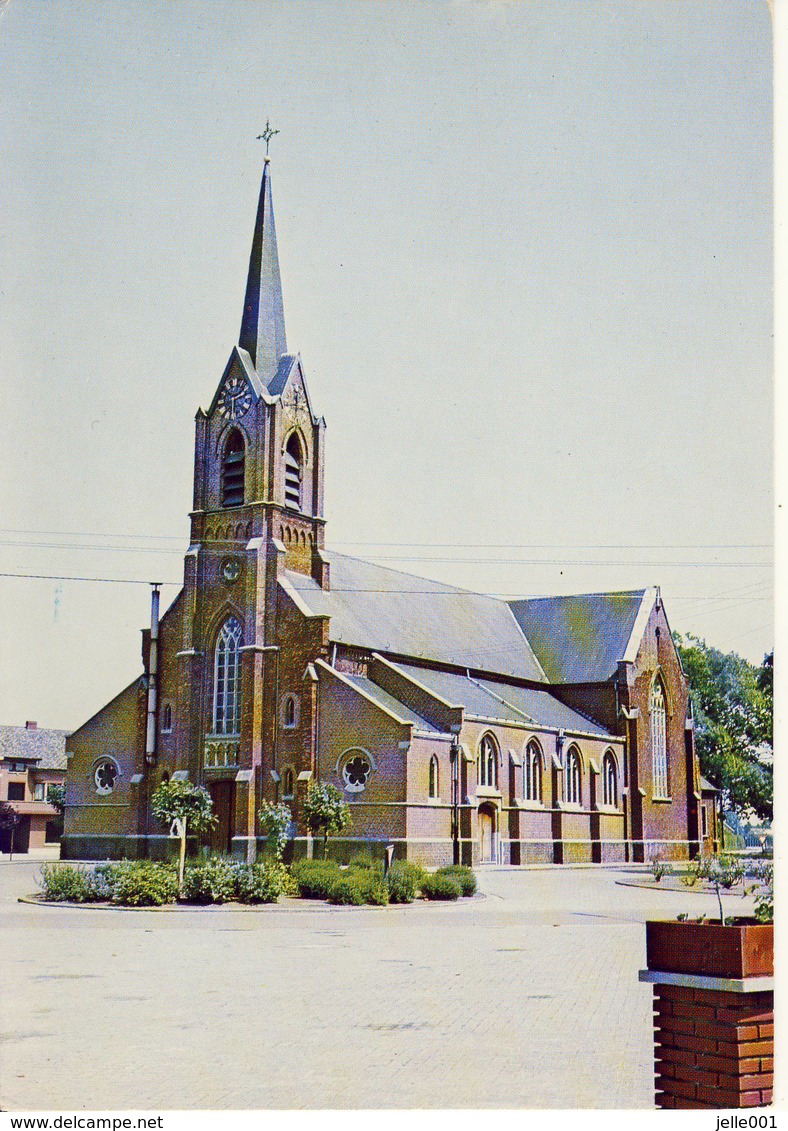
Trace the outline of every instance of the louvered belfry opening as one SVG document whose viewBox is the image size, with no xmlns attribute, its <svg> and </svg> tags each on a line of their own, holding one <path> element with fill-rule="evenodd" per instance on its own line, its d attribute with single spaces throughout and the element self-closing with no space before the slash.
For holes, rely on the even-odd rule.
<svg viewBox="0 0 788 1131">
<path fill-rule="evenodd" d="M 288 441 L 285 452 L 285 504 L 301 510 L 302 465 L 301 448 L 297 435 L 293 432 Z"/>
<path fill-rule="evenodd" d="M 230 434 L 225 446 L 222 468 L 222 506 L 227 507 L 241 506 L 244 501 L 245 454 L 245 446 L 243 438 L 238 430 L 234 429 Z"/>
</svg>

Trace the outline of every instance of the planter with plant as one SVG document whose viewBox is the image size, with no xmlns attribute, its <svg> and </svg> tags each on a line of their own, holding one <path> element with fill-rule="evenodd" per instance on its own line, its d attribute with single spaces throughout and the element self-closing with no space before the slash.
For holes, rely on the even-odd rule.
<svg viewBox="0 0 788 1131">
<path fill-rule="evenodd" d="M 742 863 L 730 857 L 704 859 L 696 866 L 697 878 L 705 880 L 717 897 L 719 920 L 702 915 L 693 920 L 683 913 L 673 921 L 650 921 L 646 924 L 647 969 L 641 972 L 641 980 L 654 983 L 656 1091 L 656 1105 L 661 1108 L 720 1108 L 757 1107 L 771 1102 L 773 1075 L 773 881 L 772 869 L 758 866 L 747 874 Z M 754 916 L 728 914 L 722 895 L 749 878 L 754 885 L 743 884 L 744 894 L 754 895 Z"/>
</svg>

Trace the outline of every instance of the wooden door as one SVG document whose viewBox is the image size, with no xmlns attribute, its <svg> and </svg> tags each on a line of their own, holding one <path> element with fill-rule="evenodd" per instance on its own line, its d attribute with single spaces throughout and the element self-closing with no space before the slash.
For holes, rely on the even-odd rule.
<svg viewBox="0 0 788 1131">
<path fill-rule="evenodd" d="M 211 834 L 211 849 L 215 852 L 228 855 L 231 851 L 234 832 L 235 798 L 235 781 L 229 780 L 211 782 L 209 788 L 214 806 L 213 812 L 217 819 L 217 823 Z"/>
<path fill-rule="evenodd" d="M 479 826 L 480 858 L 480 863 L 494 863 L 495 835 L 495 823 L 494 812 L 486 807 L 480 809 L 478 815 Z"/>
</svg>

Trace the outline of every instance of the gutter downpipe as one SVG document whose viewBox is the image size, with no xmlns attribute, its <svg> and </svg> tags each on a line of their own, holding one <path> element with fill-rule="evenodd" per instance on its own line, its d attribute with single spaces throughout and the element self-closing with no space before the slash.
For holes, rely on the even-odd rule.
<svg viewBox="0 0 788 1131">
<path fill-rule="evenodd" d="M 153 765 L 156 759 L 156 727 L 157 705 L 158 651 L 159 611 L 160 587 L 158 583 L 151 583 L 151 621 L 148 666 L 147 711 L 145 759 L 146 765 Z"/>
<path fill-rule="evenodd" d="M 459 823 L 459 763 L 460 747 L 458 742 L 454 741 L 450 748 L 450 759 L 452 770 L 452 848 L 453 864 L 460 864 Z"/>
</svg>

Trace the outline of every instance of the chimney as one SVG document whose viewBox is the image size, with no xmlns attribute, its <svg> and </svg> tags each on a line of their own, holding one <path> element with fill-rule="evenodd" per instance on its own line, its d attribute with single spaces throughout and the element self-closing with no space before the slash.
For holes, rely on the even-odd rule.
<svg viewBox="0 0 788 1131">
<path fill-rule="evenodd" d="M 28 720 L 25 724 L 25 728 L 29 730 L 37 730 L 37 721 L 33 720 Z"/>
</svg>

